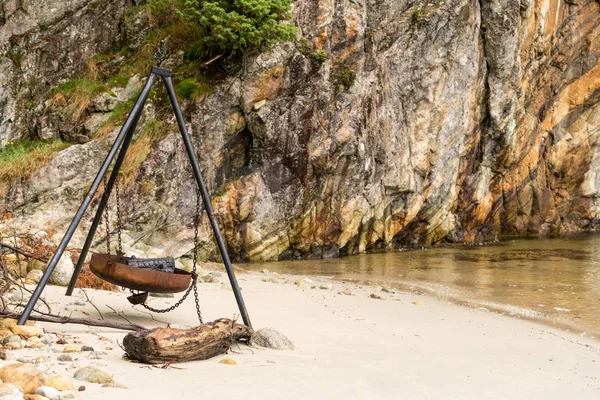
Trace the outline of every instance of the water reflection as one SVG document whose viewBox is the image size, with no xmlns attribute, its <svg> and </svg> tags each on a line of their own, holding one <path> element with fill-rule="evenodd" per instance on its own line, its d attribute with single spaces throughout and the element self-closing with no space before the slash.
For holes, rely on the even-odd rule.
<svg viewBox="0 0 600 400">
<path fill-rule="evenodd" d="M 508 241 L 483 247 L 457 247 L 363 255 L 337 259 L 282 262 L 250 265 L 250 269 L 268 268 L 275 272 L 333 276 L 337 279 L 350 280 L 360 283 L 382 284 L 393 287 L 427 292 L 473 306 L 483 306 L 523 317 L 539 319 L 544 322 L 576 330 L 600 339 L 600 249 L 600 235 L 587 235 L 556 239 Z"/>
</svg>

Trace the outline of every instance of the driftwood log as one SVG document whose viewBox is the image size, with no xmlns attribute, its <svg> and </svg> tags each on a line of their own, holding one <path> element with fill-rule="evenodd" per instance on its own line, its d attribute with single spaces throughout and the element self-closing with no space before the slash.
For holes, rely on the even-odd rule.
<svg viewBox="0 0 600 400">
<path fill-rule="evenodd" d="M 182 362 L 208 359 L 228 351 L 232 343 L 243 339 L 248 340 L 253 332 L 251 328 L 228 319 L 220 319 L 189 329 L 159 328 L 147 330 L 141 330 L 127 334 L 124 339 L 123 346 L 129 358 L 151 364 L 173 362 Z"/>
</svg>

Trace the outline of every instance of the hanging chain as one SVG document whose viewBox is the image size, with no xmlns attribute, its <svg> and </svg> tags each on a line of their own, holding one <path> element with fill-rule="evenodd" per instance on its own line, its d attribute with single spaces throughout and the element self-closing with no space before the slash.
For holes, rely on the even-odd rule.
<svg viewBox="0 0 600 400">
<path fill-rule="evenodd" d="M 108 200 L 108 196 L 107 187 L 108 187 L 106 175 L 103 177 L 104 189 L 103 198 L 105 210 L 104 211 L 104 215 L 106 231 L 106 241 L 107 253 L 110 260 L 110 253 L 111 255 L 110 246 L 110 230 L 109 221 Z"/>
<path fill-rule="evenodd" d="M 116 201 L 117 223 L 118 248 L 117 250 L 118 254 L 118 255 L 122 256 L 124 254 L 122 248 L 121 224 L 121 222 L 120 201 L 119 182 L 118 175 L 116 181 L 115 179 Z"/>
<path fill-rule="evenodd" d="M 142 302 L 142 306 L 148 310 L 157 313 L 166 313 L 172 311 L 181 305 L 193 289 L 194 292 L 195 304 L 197 314 L 200 324 L 203 324 L 199 300 L 197 285 L 198 274 L 197 273 L 197 255 L 199 244 L 199 235 L 200 211 L 200 189 L 198 189 L 197 194 L 196 210 L 194 228 L 194 247 L 192 275 L 192 282 L 185 293 L 176 304 L 166 309 L 156 309 Z M 135 293 L 132 289 L 130 293 Z"/>
</svg>

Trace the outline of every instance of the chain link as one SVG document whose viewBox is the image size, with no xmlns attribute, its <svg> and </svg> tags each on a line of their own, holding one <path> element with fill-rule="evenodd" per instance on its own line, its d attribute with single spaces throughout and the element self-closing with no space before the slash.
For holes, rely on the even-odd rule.
<svg viewBox="0 0 600 400">
<path fill-rule="evenodd" d="M 122 248 L 121 222 L 120 202 L 119 181 L 118 176 L 115 182 L 116 205 L 117 221 L 117 226 L 118 246 L 118 250 L 117 248 L 118 255 L 122 256 L 124 254 Z"/>
<path fill-rule="evenodd" d="M 166 309 L 156 309 L 144 303 L 141 305 L 148 310 L 157 313 L 166 313 L 172 311 L 181 305 L 185 300 L 193 289 L 194 293 L 196 311 L 200 324 L 203 324 L 198 293 L 197 284 L 198 275 L 197 274 L 197 256 L 199 244 L 199 234 L 200 212 L 200 197 L 201 199 L 200 189 L 198 189 L 197 194 L 196 209 L 194 225 L 194 247 L 192 275 L 192 282 L 185 293 L 176 304 Z M 135 293 L 132 289 L 130 293 Z"/>
<path fill-rule="evenodd" d="M 106 241 L 107 253 L 110 259 L 111 250 L 110 252 L 110 229 L 109 222 L 108 199 L 108 195 L 107 189 L 108 187 L 106 175 L 105 175 L 103 179 L 104 187 L 103 199 L 102 200 L 104 203 L 105 208 L 104 213 L 105 224 L 106 230 Z"/>
</svg>

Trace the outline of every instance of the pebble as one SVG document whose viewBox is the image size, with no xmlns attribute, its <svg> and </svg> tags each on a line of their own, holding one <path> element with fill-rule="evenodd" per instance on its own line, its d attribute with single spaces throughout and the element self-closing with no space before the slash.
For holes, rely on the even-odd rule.
<svg viewBox="0 0 600 400">
<path fill-rule="evenodd" d="M 74 346 L 65 346 L 62 352 L 65 353 L 76 353 L 80 352 L 80 349 Z"/>
<path fill-rule="evenodd" d="M 35 364 L 37 365 L 49 362 L 50 361 L 49 357 L 45 356 L 39 356 L 35 358 L 34 363 Z"/>
<path fill-rule="evenodd" d="M 369 298 L 375 299 L 379 299 L 381 300 L 383 299 L 380 295 L 373 293 L 369 295 Z"/>
<path fill-rule="evenodd" d="M 12 342 L 16 342 L 21 343 L 21 337 L 17 335 L 12 335 L 8 336 L 3 339 L 3 344 L 5 345 Z"/>
<path fill-rule="evenodd" d="M 4 347 L 11 350 L 17 350 L 22 348 L 22 346 L 20 342 L 11 342 L 4 344 Z"/>
<path fill-rule="evenodd" d="M 37 368 L 30 364 L 14 363 L 15 364 L 10 364 L 0 368 L 0 379 L 6 383 L 12 383 L 21 388 L 26 393 L 33 394 L 38 387 L 45 385 L 45 377 Z"/>
<path fill-rule="evenodd" d="M 284 335 L 278 331 L 272 328 L 261 328 L 253 333 L 250 339 L 250 345 L 268 348 L 278 350 L 294 350 L 295 348 L 294 344 Z"/>
<path fill-rule="evenodd" d="M 62 392 L 62 391 L 75 390 L 76 388 L 71 378 L 65 376 L 59 375 L 54 375 L 46 380 L 46 385 L 55 389 Z"/>
<path fill-rule="evenodd" d="M 128 388 L 124 385 L 115 382 L 111 383 L 103 384 L 102 387 L 115 388 L 123 389 L 127 389 Z"/>
<path fill-rule="evenodd" d="M 84 367 L 76 371 L 74 375 L 74 379 L 81 380 L 93 383 L 98 383 L 102 384 L 109 383 L 114 383 L 113 379 L 110 375 L 103 371 L 95 367 L 90 366 Z"/>
<path fill-rule="evenodd" d="M 101 341 L 112 342 L 112 339 L 105 337 L 100 337 L 99 340 Z"/>
<path fill-rule="evenodd" d="M 39 386 L 35 392 L 35 394 L 37 394 L 43 396 L 49 399 L 50 400 L 59 400 L 60 398 L 60 392 L 56 389 L 52 387 L 48 386 Z"/>
<path fill-rule="evenodd" d="M 352 291 L 350 289 L 346 289 L 340 292 L 340 293 L 347 296 L 350 296 L 354 295 Z"/>
<path fill-rule="evenodd" d="M 267 273 L 271 272 L 267 269 L 262 269 L 261 272 L 266 274 Z"/>
<path fill-rule="evenodd" d="M 0 348 L 0 360 L 7 360 L 9 358 L 5 348 Z"/>
<path fill-rule="evenodd" d="M 81 349 L 82 352 L 89 351 L 93 352 L 94 350 L 94 348 L 90 346 L 82 346 Z"/>
<path fill-rule="evenodd" d="M 234 360 L 228 357 L 226 358 L 222 359 L 218 362 L 221 364 L 232 365 L 237 365 L 237 362 Z"/>
<path fill-rule="evenodd" d="M 98 352 L 93 351 L 89 353 L 88 358 L 91 359 L 102 359 L 102 358 L 99 352 Z"/>
<path fill-rule="evenodd" d="M 332 290 L 333 288 L 333 284 L 323 284 L 319 286 L 320 289 L 325 290 Z"/>
<path fill-rule="evenodd" d="M 40 337 L 44 334 L 43 329 L 37 326 L 25 325 L 14 325 L 9 327 L 11 331 L 12 331 L 14 335 L 18 335 L 24 338 L 29 338 L 35 336 Z"/>
<path fill-rule="evenodd" d="M 223 274 L 222 273 L 213 271 L 214 272 L 210 272 L 209 274 L 215 277 L 218 277 L 219 278 L 223 276 Z"/>
<path fill-rule="evenodd" d="M 21 357 L 16 360 L 17 362 L 33 364 L 35 359 L 33 358 L 35 357 L 28 356 L 24 356 L 26 357 Z"/>
</svg>

